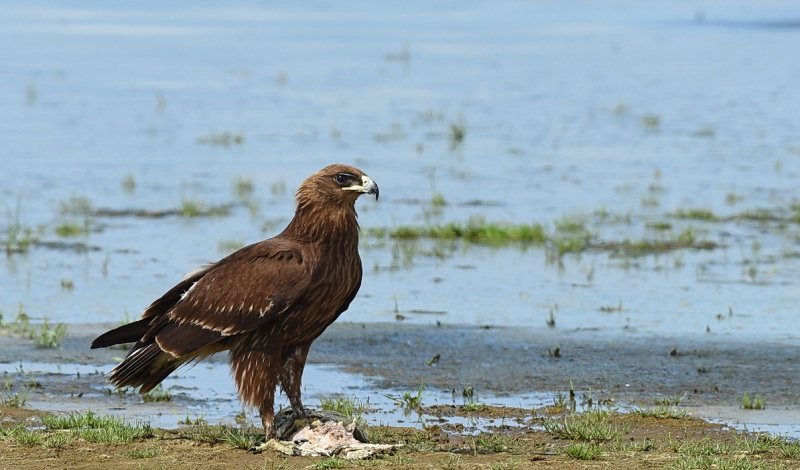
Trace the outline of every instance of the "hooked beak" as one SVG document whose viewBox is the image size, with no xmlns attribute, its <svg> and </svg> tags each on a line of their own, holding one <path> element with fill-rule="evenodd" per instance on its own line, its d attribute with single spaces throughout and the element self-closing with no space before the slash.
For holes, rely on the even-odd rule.
<svg viewBox="0 0 800 470">
<path fill-rule="evenodd" d="M 379 188 L 377 184 L 372 179 L 365 175 L 362 178 L 363 182 L 364 192 L 367 194 L 374 195 L 377 202 L 379 195 Z"/>
<path fill-rule="evenodd" d="M 343 189 L 345 190 L 356 191 L 364 194 L 375 195 L 376 200 L 378 200 L 379 194 L 379 190 L 378 185 L 369 177 L 363 174 L 362 179 L 362 185 L 354 185 Z"/>
</svg>

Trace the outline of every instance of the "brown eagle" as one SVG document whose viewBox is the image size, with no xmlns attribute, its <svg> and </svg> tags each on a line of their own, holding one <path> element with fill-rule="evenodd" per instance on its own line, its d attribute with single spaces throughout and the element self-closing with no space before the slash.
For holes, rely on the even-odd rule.
<svg viewBox="0 0 800 470">
<path fill-rule="evenodd" d="M 214 263 L 191 272 L 179 283 L 147 307 L 141 319 L 104 333 L 93 341 L 92 348 L 135 342 L 125 359 L 111 371 L 109 379 L 116 387 L 141 387 L 140 393 L 147 393 L 179 367 L 187 363 L 199 361 L 215 353 L 227 350 L 240 401 L 259 410 L 267 440 L 275 437 L 273 404 L 275 388 L 279 384 L 288 397 L 294 414 L 302 417 L 305 413 L 301 400 L 301 379 L 311 343 L 347 309 L 359 290 L 362 278 L 362 267 L 358 249 L 359 230 L 354 202 L 362 194 L 379 195 L 378 185 L 360 170 L 351 166 L 337 164 L 326 167 L 306 179 L 296 192 L 296 210 L 293 219 L 279 235 L 247 246 Z"/>
</svg>

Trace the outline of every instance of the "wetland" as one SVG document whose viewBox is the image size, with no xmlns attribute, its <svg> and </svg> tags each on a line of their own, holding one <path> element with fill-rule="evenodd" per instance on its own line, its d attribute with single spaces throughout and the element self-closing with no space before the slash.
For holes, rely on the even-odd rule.
<svg viewBox="0 0 800 470">
<path fill-rule="evenodd" d="M 138 6 L 9 2 L 0 8 L 0 47 L 3 147 L 0 165 L 0 372 L 0 466 L 50 467 L 226 468 L 334 468 L 352 463 L 246 454 L 240 447 L 256 439 L 258 418 L 237 403 L 224 355 L 176 373 L 155 396 L 110 390 L 104 375 L 126 352 L 88 350 L 91 339 L 106 329 L 137 318 L 142 309 L 193 268 L 281 230 L 293 213 L 292 192 L 304 177 L 331 162 L 356 163 L 381 185 L 381 201 L 358 203 L 364 280 L 357 300 L 313 346 L 303 386 L 307 404 L 355 403 L 375 441 L 406 444 L 396 453 L 371 464 L 402 467 L 487 468 L 798 468 L 800 428 L 797 381 L 800 330 L 797 320 L 800 273 L 800 163 L 798 69 L 788 58 L 798 30 L 793 3 L 701 2 L 644 6 L 623 1 L 612 9 L 593 4 L 453 3 L 399 6 L 320 3 L 309 6 L 197 3 L 191 10 L 150 1 Z M 75 429 L 118 428 L 131 435 L 102 438 Z M 70 429 L 47 420 L 70 413 L 87 418 Z M 582 425 L 611 431 L 588 439 L 572 432 Z"/>
</svg>

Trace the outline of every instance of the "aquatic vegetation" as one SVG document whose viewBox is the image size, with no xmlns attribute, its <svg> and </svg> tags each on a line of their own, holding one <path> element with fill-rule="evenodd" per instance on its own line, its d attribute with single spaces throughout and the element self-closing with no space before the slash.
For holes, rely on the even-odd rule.
<svg viewBox="0 0 800 470">
<path fill-rule="evenodd" d="M 21 337 L 25 338 L 29 337 L 34 331 L 30 324 L 30 319 L 24 309 L 23 305 L 19 304 L 18 310 L 14 320 L 9 323 L 4 321 L 3 313 L 0 309 L 0 332 L 19 335 Z"/>
<path fill-rule="evenodd" d="M 618 102 L 612 110 L 612 112 L 615 116 L 620 117 L 627 115 L 629 111 L 629 108 L 626 103 L 622 102 Z"/>
<path fill-rule="evenodd" d="M 255 189 L 255 185 L 252 178 L 248 177 L 239 177 L 234 180 L 233 185 L 235 194 L 238 198 L 242 199 L 250 197 L 253 193 Z"/>
<path fill-rule="evenodd" d="M 648 113 L 643 116 L 640 121 L 645 128 L 649 130 L 655 130 L 659 128 L 661 124 L 661 119 L 659 115 L 653 114 Z"/>
<path fill-rule="evenodd" d="M 665 231 L 670 230 L 672 229 L 672 225 L 671 223 L 662 221 L 663 222 L 650 222 L 646 223 L 646 227 L 649 229 L 659 231 Z"/>
<path fill-rule="evenodd" d="M 714 137 L 716 133 L 715 129 L 711 126 L 704 126 L 699 128 L 690 134 L 695 137 L 705 138 L 709 138 Z"/>
<path fill-rule="evenodd" d="M 224 216 L 230 214 L 231 205 L 229 204 L 207 206 L 204 202 L 191 199 L 183 199 L 177 213 L 182 216 L 189 217 L 214 216 Z M 175 211 L 167 211 L 164 215 L 172 215 Z"/>
<path fill-rule="evenodd" d="M 58 323 L 52 328 L 49 321 L 46 317 L 38 329 L 30 323 L 30 317 L 25 313 L 23 305 L 20 304 L 19 309 L 13 321 L 9 323 L 4 321 L 2 312 L 0 309 L 0 333 L 17 335 L 22 338 L 34 341 L 37 348 L 53 349 L 58 348 L 68 332 L 65 323 Z"/>
<path fill-rule="evenodd" d="M 92 205 L 89 199 L 82 196 L 73 195 L 66 201 L 61 201 L 59 209 L 60 213 L 64 214 L 88 216 L 92 211 Z"/>
<path fill-rule="evenodd" d="M 38 97 L 38 93 L 37 88 L 35 82 L 30 81 L 26 88 L 26 102 L 30 107 L 36 102 Z"/>
<path fill-rule="evenodd" d="M 654 400 L 654 404 L 660 406 L 675 406 L 680 404 L 686 397 L 686 392 L 681 395 L 677 395 L 659 398 Z"/>
<path fill-rule="evenodd" d="M 373 230 L 368 231 L 369 236 L 387 236 L 394 239 L 412 240 L 422 238 L 447 239 L 463 239 L 473 242 L 492 244 L 507 242 L 511 241 L 543 244 L 546 240 L 543 226 L 536 224 L 509 225 L 489 223 L 470 222 L 466 224 L 452 223 L 439 226 L 400 226 L 393 229 Z"/>
<path fill-rule="evenodd" d="M 419 387 L 416 393 L 409 392 L 405 392 L 401 395 L 384 395 L 388 398 L 400 406 L 407 410 L 414 409 L 419 409 L 422 405 L 422 397 L 425 386 L 423 382 Z"/>
<path fill-rule="evenodd" d="M 466 125 L 463 116 L 459 115 L 457 119 L 449 123 L 449 138 L 451 150 L 455 149 L 462 145 L 466 134 Z"/>
<path fill-rule="evenodd" d="M 431 205 L 441 207 L 441 206 L 445 206 L 447 204 L 443 194 L 438 192 L 434 193 L 431 199 Z"/>
<path fill-rule="evenodd" d="M 197 143 L 206 145 L 228 147 L 232 145 L 240 145 L 244 143 L 244 137 L 242 133 L 238 132 L 233 132 L 225 131 L 220 133 L 211 133 L 207 135 L 201 136 L 196 139 Z"/>
<path fill-rule="evenodd" d="M 203 203 L 195 200 L 184 199 L 181 203 L 180 210 L 181 215 L 189 217 L 195 217 L 200 215 L 203 209 Z"/>
<path fill-rule="evenodd" d="M 692 208 L 690 209 L 680 209 L 671 214 L 674 217 L 678 219 L 687 219 L 705 221 L 711 222 L 718 221 L 719 217 L 714 214 L 710 209 L 698 208 Z"/>
<path fill-rule="evenodd" d="M 757 396 L 752 398 L 746 390 L 742 396 L 740 402 L 742 408 L 748 410 L 759 410 L 764 409 L 765 405 L 765 398 Z"/>
<path fill-rule="evenodd" d="M 324 397 L 320 399 L 320 409 L 327 411 L 332 411 L 340 414 L 351 420 L 361 417 L 368 406 L 358 398 L 352 398 L 341 395 L 335 395 L 330 397 Z"/>
<path fill-rule="evenodd" d="M 161 383 L 154 388 L 150 391 L 142 395 L 143 402 L 164 402 L 172 400 L 172 395 L 170 391 L 164 388 Z"/>
<path fill-rule="evenodd" d="M 280 180 L 274 182 L 270 184 L 270 191 L 273 195 L 278 196 L 283 196 L 286 192 L 286 185 L 284 181 Z"/>
<path fill-rule="evenodd" d="M 556 324 L 555 316 L 554 313 L 553 309 L 550 309 L 548 318 L 546 320 L 546 325 L 551 328 L 555 328 Z"/>
<path fill-rule="evenodd" d="M 129 173 L 129 174 L 125 176 L 121 182 L 121 186 L 124 192 L 129 193 L 134 193 L 136 186 L 136 182 L 135 178 L 133 174 Z"/>
<path fill-rule="evenodd" d="M 463 406 L 463 410 L 467 412 L 480 412 L 486 409 L 486 405 L 482 403 L 479 403 L 473 399 L 469 399 Z"/>
<path fill-rule="evenodd" d="M 374 141 L 383 143 L 400 140 L 406 137 L 406 134 L 402 124 L 395 122 L 391 124 L 389 131 L 376 133 L 372 136 Z"/>
<path fill-rule="evenodd" d="M 39 327 L 38 332 L 33 331 L 29 333 L 29 338 L 34 340 L 36 347 L 40 349 L 55 349 L 60 346 L 67 334 L 67 326 L 63 323 L 59 323 L 52 327 L 46 317 L 43 322 Z"/>
<path fill-rule="evenodd" d="M 587 232 L 586 227 L 586 220 L 580 217 L 572 216 L 564 216 L 554 221 L 554 224 L 556 231 L 564 233 L 575 233 L 582 234 Z"/>
<path fill-rule="evenodd" d="M 6 254 L 21 253 L 25 253 L 29 251 L 31 245 L 37 241 L 32 228 L 21 223 L 21 202 L 19 199 L 14 211 L 7 209 L 7 214 L 6 237 L 4 241 Z"/>
<path fill-rule="evenodd" d="M 89 222 L 86 218 L 83 223 L 72 221 L 64 222 L 56 226 L 54 230 L 56 234 L 61 237 L 70 237 L 83 236 L 89 234 Z"/>
<path fill-rule="evenodd" d="M 0 406 L 13 407 L 21 407 L 25 405 L 27 401 L 27 399 L 32 387 L 21 387 L 18 391 L 13 391 L 14 385 L 12 380 L 10 377 L 6 377 L 4 383 L 0 385 Z"/>
<path fill-rule="evenodd" d="M 601 306 L 598 310 L 605 313 L 620 312 L 624 311 L 622 299 L 619 299 L 617 306 Z"/>
<path fill-rule="evenodd" d="M 387 61 L 400 62 L 408 62 L 410 59 L 410 45 L 405 43 L 399 53 L 388 53 L 384 56 Z"/>
<path fill-rule="evenodd" d="M 642 417 L 646 417 L 664 419 L 681 419 L 687 416 L 686 410 L 666 405 L 660 405 L 650 408 L 637 408 L 632 410 L 631 413 Z"/>
<path fill-rule="evenodd" d="M 204 414 L 199 415 L 195 415 L 195 418 L 191 418 L 188 414 L 185 418 L 178 421 L 178 424 L 189 426 L 205 424 L 207 425 L 209 423 L 206 419 Z"/>
</svg>

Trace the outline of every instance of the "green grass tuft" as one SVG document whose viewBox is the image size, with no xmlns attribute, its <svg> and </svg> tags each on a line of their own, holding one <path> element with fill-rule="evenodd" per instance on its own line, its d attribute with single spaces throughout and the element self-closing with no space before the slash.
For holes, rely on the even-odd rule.
<svg viewBox="0 0 800 470">
<path fill-rule="evenodd" d="M 351 420 L 353 419 L 360 418 L 366 409 L 366 405 L 360 400 L 356 398 L 351 398 L 340 395 L 336 395 L 331 397 L 324 397 L 320 399 L 320 408 L 323 410 L 336 412 L 346 417 Z"/>
<path fill-rule="evenodd" d="M 703 221 L 714 222 L 720 220 L 710 209 L 696 208 L 692 209 L 681 209 L 672 214 L 675 218 L 680 219 L 698 220 Z"/>
<path fill-rule="evenodd" d="M 544 421 L 543 425 L 546 431 L 558 438 L 591 442 L 603 442 L 611 440 L 629 432 L 629 426 L 625 425 L 616 425 L 610 422 L 610 412 L 599 410 L 590 410 L 579 414 L 573 414 L 566 416 L 562 419 L 554 418 L 549 418 Z"/>
<path fill-rule="evenodd" d="M 90 410 L 85 412 L 75 412 L 64 415 L 46 415 L 42 417 L 42 422 L 45 427 L 52 430 L 66 429 L 72 431 L 73 435 L 88 442 L 111 443 L 127 443 L 137 440 L 153 437 L 154 433 L 149 423 L 139 422 L 132 424 L 127 423 L 125 419 L 112 416 L 99 416 Z"/>
<path fill-rule="evenodd" d="M 87 235 L 89 232 L 89 224 L 87 218 L 84 223 L 80 223 L 73 221 L 64 222 L 55 227 L 54 232 L 60 237 L 65 238 L 81 236 Z"/>
<path fill-rule="evenodd" d="M 602 448 L 594 444 L 578 443 L 568 445 L 564 450 L 564 454 L 574 459 L 581 460 L 597 460 L 602 452 Z"/>
<path fill-rule="evenodd" d="M 764 409 L 765 405 L 765 398 L 757 396 L 753 398 L 750 397 L 748 392 L 746 391 L 742 394 L 741 403 L 741 408 L 748 410 L 759 410 Z"/>
<path fill-rule="evenodd" d="M 33 339 L 37 348 L 42 349 L 57 349 L 61 345 L 67 334 L 67 326 L 63 323 L 57 323 L 52 329 L 47 318 L 45 318 L 43 323 L 40 325 L 38 333 L 31 335 L 31 339 Z"/>
<path fill-rule="evenodd" d="M 408 410 L 413 409 L 419 409 L 422 405 L 422 397 L 425 386 L 423 382 L 419 387 L 416 393 L 409 392 L 405 392 L 401 395 L 384 395 L 388 398 L 404 408 Z"/>
<path fill-rule="evenodd" d="M 206 135 L 197 138 L 197 142 L 200 144 L 215 146 L 228 147 L 232 145 L 240 145 L 244 143 L 244 137 L 242 133 L 235 133 L 227 131 L 220 133 L 213 133 Z"/>
<path fill-rule="evenodd" d="M 125 457 L 132 459 L 147 459 L 156 457 L 161 454 L 161 450 L 158 448 L 147 448 L 143 449 L 134 449 L 124 452 Z"/>
<path fill-rule="evenodd" d="M 166 402 L 172 400 L 172 395 L 170 391 L 165 389 L 161 383 L 154 388 L 148 392 L 142 395 L 144 402 Z"/>
</svg>

